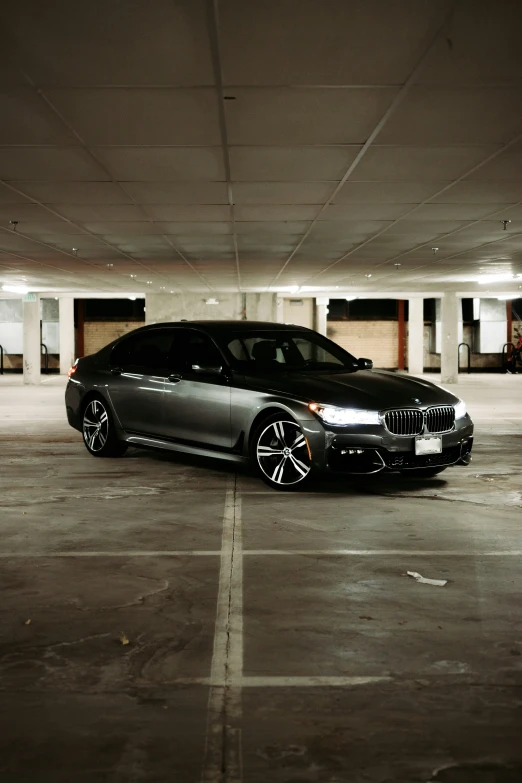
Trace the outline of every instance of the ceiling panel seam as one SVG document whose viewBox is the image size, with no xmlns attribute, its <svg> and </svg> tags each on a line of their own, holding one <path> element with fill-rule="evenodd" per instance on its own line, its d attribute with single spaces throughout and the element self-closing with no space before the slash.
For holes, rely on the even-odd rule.
<svg viewBox="0 0 522 783">
<path fill-rule="evenodd" d="M 302 238 L 293 250 L 270 285 L 269 289 L 276 283 L 282 273 L 308 237 L 319 219 L 320 215 L 324 212 L 364 157 L 372 145 L 374 140 L 385 126 L 388 121 L 405 98 L 418 75 L 441 34 L 447 27 L 453 15 L 458 0 L 454 0 L 449 9 L 436 26 L 435 32 L 431 34 L 430 38 L 414 68 L 372 131 L 359 152 L 326 202 L 321 208 Z"/>
</svg>

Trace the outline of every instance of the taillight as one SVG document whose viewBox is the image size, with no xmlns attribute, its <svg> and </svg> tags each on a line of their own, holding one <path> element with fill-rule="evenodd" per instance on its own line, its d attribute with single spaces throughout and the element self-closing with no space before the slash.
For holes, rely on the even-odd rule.
<svg viewBox="0 0 522 783">
<path fill-rule="evenodd" d="M 78 358 L 70 369 L 69 368 L 68 374 L 68 378 L 71 378 L 72 375 L 74 375 L 77 369 L 78 360 Z"/>
</svg>

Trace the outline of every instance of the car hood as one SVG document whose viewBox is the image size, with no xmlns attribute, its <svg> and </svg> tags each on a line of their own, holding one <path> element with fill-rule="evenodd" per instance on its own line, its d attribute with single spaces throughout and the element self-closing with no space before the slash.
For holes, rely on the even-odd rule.
<svg viewBox="0 0 522 783">
<path fill-rule="evenodd" d="M 285 373 L 276 376 L 252 377 L 246 379 L 249 386 L 264 391 L 282 394 L 326 404 L 355 407 L 374 410 L 408 406 L 417 407 L 419 399 L 421 407 L 444 404 L 455 404 L 459 400 L 454 395 L 430 382 L 417 378 L 385 371 L 371 371 L 323 374 Z"/>
</svg>

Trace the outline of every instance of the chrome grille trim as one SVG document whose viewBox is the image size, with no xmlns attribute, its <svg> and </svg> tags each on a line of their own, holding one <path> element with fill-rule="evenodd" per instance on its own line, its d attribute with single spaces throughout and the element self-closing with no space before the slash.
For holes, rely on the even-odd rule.
<svg viewBox="0 0 522 783">
<path fill-rule="evenodd" d="M 393 434 L 404 436 L 422 434 L 424 427 L 424 416 L 422 411 L 417 409 L 398 409 L 389 411 L 384 414 L 384 420 L 386 428 Z"/>
<path fill-rule="evenodd" d="M 450 405 L 446 406 L 439 406 L 430 408 L 425 412 L 426 430 L 431 433 L 439 433 L 450 432 L 455 427 L 455 408 Z"/>
<path fill-rule="evenodd" d="M 450 405 L 445 406 L 433 406 L 424 411 L 417 409 L 396 409 L 387 411 L 382 414 L 382 418 L 386 427 L 391 434 L 402 436 L 413 436 L 425 433 L 436 434 L 451 432 L 455 426 L 455 408 Z"/>
</svg>

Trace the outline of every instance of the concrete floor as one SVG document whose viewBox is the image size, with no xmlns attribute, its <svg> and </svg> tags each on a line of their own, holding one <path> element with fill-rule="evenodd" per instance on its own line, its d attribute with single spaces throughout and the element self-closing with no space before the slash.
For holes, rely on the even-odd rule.
<svg viewBox="0 0 522 783">
<path fill-rule="evenodd" d="M 521 606 L 522 440 L 522 376 L 463 377 L 456 393 L 465 398 L 478 426 L 473 464 L 467 468 L 453 468 L 433 480 L 407 480 L 397 476 L 324 482 L 312 491 L 298 496 L 273 492 L 245 471 L 236 474 L 230 465 L 135 449 L 119 460 L 95 460 L 64 419 L 63 379 L 50 378 L 39 387 L 22 387 L 18 377 L 0 377 L 0 780 L 4 783 L 239 783 L 519 783 L 522 778 L 522 613 Z M 409 570 L 449 581 L 445 588 L 422 584 L 404 574 Z"/>
</svg>

